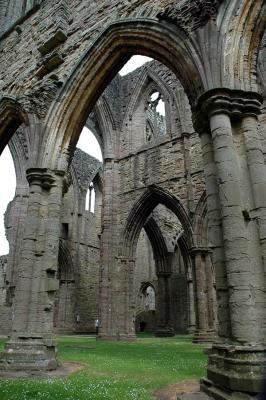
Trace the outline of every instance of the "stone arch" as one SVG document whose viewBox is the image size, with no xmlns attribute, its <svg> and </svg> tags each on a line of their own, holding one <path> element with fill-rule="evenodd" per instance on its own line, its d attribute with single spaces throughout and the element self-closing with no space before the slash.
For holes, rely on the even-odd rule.
<svg viewBox="0 0 266 400">
<path fill-rule="evenodd" d="M 170 93 L 170 91 L 166 83 L 154 72 L 148 68 L 144 68 L 136 83 L 135 87 L 131 96 L 131 98 L 127 107 L 127 110 L 125 114 L 124 123 L 129 118 L 130 118 L 140 98 L 141 97 L 147 95 L 147 90 L 150 85 L 154 84 L 154 88 L 158 88 L 158 91 L 162 92 L 165 98 L 170 97 L 174 99 L 174 95 Z M 177 111 L 178 111 L 178 105 L 175 103 Z M 151 83 L 147 82 L 150 77 Z M 165 110 L 169 112 L 169 110 Z"/>
<path fill-rule="evenodd" d="M 27 116 L 21 106 L 15 98 L 10 96 L 3 96 L 0 100 L 0 155 L 11 138 L 18 128 L 23 122 L 25 123 L 29 122 Z"/>
<path fill-rule="evenodd" d="M 113 117 L 113 115 L 107 100 L 103 95 L 97 102 L 95 106 L 95 114 L 99 125 L 100 135 L 96 132 L 95 136 L 100 144 L 101 150 L 102 148 L 103 159 L 105 158 L 112 157 L 114 152 L 114 131 L 117 127 Z"/>
<path fill-rule="evenodd" d="M 25 124 L 22 124 L 16 131 L 13 135 L 8 144 L 9 149 L 12 156 L 13 161 L 15 170 L 17 185 L 21 185 L 28 186 L 28 183 L 26 179 L 26 171 L 28 163 L 30 149 L 30 145 L 28 133 L 27 129 Z"/>
<path fill-rule="evenodd" d="M 152 246 L 155 263 L 156 273 L 167 272 L 169 265 L 167 257 L 168 250 L 166 245 L 165 240 L 158 225 L 153 217 L 149 217 L 144 226 L 145 231 Z"/>
<path fill-rule="evenodd" d="M 147 55 L 159 60 L 169 67 L 177 75 L 184 87 L 191 102 L 194 103 L 199 94 L 205 89 L 197 66 L 200 62 L 188 38 L 175 27 L 165 23 L 142 19 L 129 20 L 111 23 L 107 28 L 93 44 L 74 69 L 70 77 L 61 90 L 58 96 L 51 106 L 46 120 L 48 128 L 46 134 L 46 141 L 47 145 L 43 160 L 44 165 L 51 164 L 52 168 L 65 169 L 68 159 L 69 153 L 75 146 L 82 128 L 85 124 L 87 116 L 92 109 L 103 90 L 133 53 Z M 51 148 L 55 149 L 51 155 Z"/>
<path fill-rule="evenodd" d="M 184 231 L 184 236 L 189 244 L 190 248 L 192 245 L 192 232 L 193 232 L 190 220 L 180 200 L 169 192 L 156 185 L 151 185 L 139 198 L 134 205 L 128 217 L 123 231 L 122 248 L 122 252 L 127 253 L 125 255 L 132 257 L 134 255 L 139 235 L 141 230 L 151 213 L 158 204 L 162 204 L 172 211 L 176 215 L 183 227 Z"/>
<path fill-rule="evenodd" d="M 153 290 L 155 299 L 157 298 L 157 294 L 158 294 L 156 289 L 154 283 L 150 282 L 151 281 L 147 281 L 142 283 L 140 289 L 139 288 L 139 293 L 140 295 L 144 295 L 148 288 L 151 288 Z M 136 316 L 138 313 L 139 312 L 136 312 Z M 156 300 L 155 300 L 155 304 L 156 302 Z"/>
<path fill-rule="evenodd" d="M 200 199 L 197 204 L 195 211 L 193 226 L 194 230 L 194 240 L 195 246 L 200 247 L 207 247 L 208 245 L 207 219 L 207 201 L 206 192 L 205 190 L 202 194 Z"/>
<path fill-rule="evenodd" d="M 60 239 L 59 242 L 58 264 L 58 278 L 60 282 L 63 281 L 68 282 L 75 281 L 74 267 L 72 259 L 71 254 L 67 245 L 63 239 Z"/>
</svg>

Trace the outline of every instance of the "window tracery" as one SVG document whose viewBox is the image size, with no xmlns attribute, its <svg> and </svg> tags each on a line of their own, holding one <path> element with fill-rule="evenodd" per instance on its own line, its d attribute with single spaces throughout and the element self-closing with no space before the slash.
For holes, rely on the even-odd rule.
<svg viewBox="0 0 266 400">
<path fill-rule="evenodd" d="M 166 134 L 165 111 L 165 105 L 162 94 L 158 91 L 153 91 L 149 96 L 147 100 L 146 115 L 146 141 L 149 142 L 155 138 Z"/>
</svg>

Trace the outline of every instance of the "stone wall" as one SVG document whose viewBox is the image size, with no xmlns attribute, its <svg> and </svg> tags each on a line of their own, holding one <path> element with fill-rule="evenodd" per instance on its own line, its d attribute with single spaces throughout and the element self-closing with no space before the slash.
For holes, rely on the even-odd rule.
<svg viewBox="0 0 266 400">
<path fill-rule="evenodd" d="M 0 325 L 1 329 L 0 334 L 8 334 L 10 331 L 11 327 L 11 323 L 12 313 L 11 308 L 7 305 L 6 298 L 6 283 L 5 278 L 6 280 L 7 266 L 7 257 L 9 256 L 0 256 Z"/>
</svg>

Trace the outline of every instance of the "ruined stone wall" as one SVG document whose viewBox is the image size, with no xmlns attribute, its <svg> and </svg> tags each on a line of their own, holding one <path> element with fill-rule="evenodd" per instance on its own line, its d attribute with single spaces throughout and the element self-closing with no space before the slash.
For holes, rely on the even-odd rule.
<svg viewBox="0 0 266 400">
<path fill-rule="evenodd" d="M 72 165 L 72 181 L 64 198 L 61 214 L 61 239 L 64 243 L 63 251 L 59 251 L 59 274 L 60 286 L 55 301 L 55 307 L 54 324 L 57 331 L 62 332 L 95 332 L 95 321 L 98 315 L 99 300 L 98 296 L 99 286 L 100 244 L 101 192 L 98 187 L 95 205 L 95 213 L 85 210 L 85 200 L 89 184 L 101 168 L 101 163 L 88 155 L 77 149 Z M 1 264 L 0 279 L 1 308 L 0 319 L 1 333 L 8 333 L 11 325 L 11 316 L 12 298 L 14 294 L 20 257 L 20 251 L 10 253 L 16 256 L 8 260 L 9 269 L 7 266 L 7 260 Z M 20 247 L 23 234 L 25 216 L 27 212 L 28 198 L 26 190 L 25 195 L 17 194 L 8 207 L 5 218 L 5 226 L 10 246 Z M 77 314 L 79 314 L 79 322 L 77 322 Z M 60 271 L 61 264 L 64 270 Z M 7 285 L 6 280 L 10 280 Z"/>
<path fill-rule="evenodd" d="M 10 330 L 11 326 L 11 322 L 12 314 L 11 308 L 7 305 L 6 300 L 6 284 L 7 260 L 7 256 L 0 256 L 0 325 L 1 329 L 0 334 L 8 334 Z"/>
<path fill-rule="evenodd" d="M 69 280 L 61 282 L 58 301 L 59 306 L 57 328 L 59 331 L 78 332 L 95 332 L 95 321 L 98 317 L 99 297 L 100 239 L 100 231 L 99 218 L 101 214 L 101 192 L 96 193 L 95 212 L 93 213 L 86 209 L 85 201 L 90 182 L 92 182 L 101 168 L 101 163 L 97 160 L 78 149 L 77 149 L 72 163 L 73 169 L 73 174 L 72 183 L 64 197 L 61 220 L 62 225 L 67 228 L 67 232 L 62 238 L 70 254 L 73 271 Z"/>
</svg>

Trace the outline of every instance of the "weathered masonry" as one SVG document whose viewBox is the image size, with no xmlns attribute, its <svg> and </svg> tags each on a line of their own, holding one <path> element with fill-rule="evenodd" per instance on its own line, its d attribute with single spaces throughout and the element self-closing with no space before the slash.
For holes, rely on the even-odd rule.
<svg viewBox="0 0 266 400">
<path fill-rule="evenodd" d="M 10 326 L 10 337 L 0 360 L 1 369 L 53 369 L 57 367 L 54 331 L 93 331 L 95 318 L 100 320 L 98 339 L 133 339 L 142 322 L 160 336 L 186 331 L 194 332 L 194 341 L 212 341 L 206 378 L 202 382 L 202 390 L 216 397 L 225 398 L 232 392 L 255 394 L 260 390 L 265 362 L 266 316 L 265 277 L 266 244 L 265 91 L 266 55 L 265 51 L 266 5 L 263 0 L 198 0 L 134 0 L 128 1 L 44 0 L 0 0 L 0 152 L 8 145 L 12 153 L 17 177 L 16 196 L 7 211 L 5 224 L 10 247 L 10 254 L 0 261 L 0 300 L 1 320 Z M 88 126 L 99 140 L 103 154 L 102 166 L 75 148 L 83 126 Z M 133 54 L 147 55 L 155 60 L 125 77 L 116 74 Z M 86 197 L 93 189 L 95 193 L 95 211 L 86 206 Z M 157 105 L 161 99 L 165 104 L 165 116 L 158 114 Z"/>
</svg>

